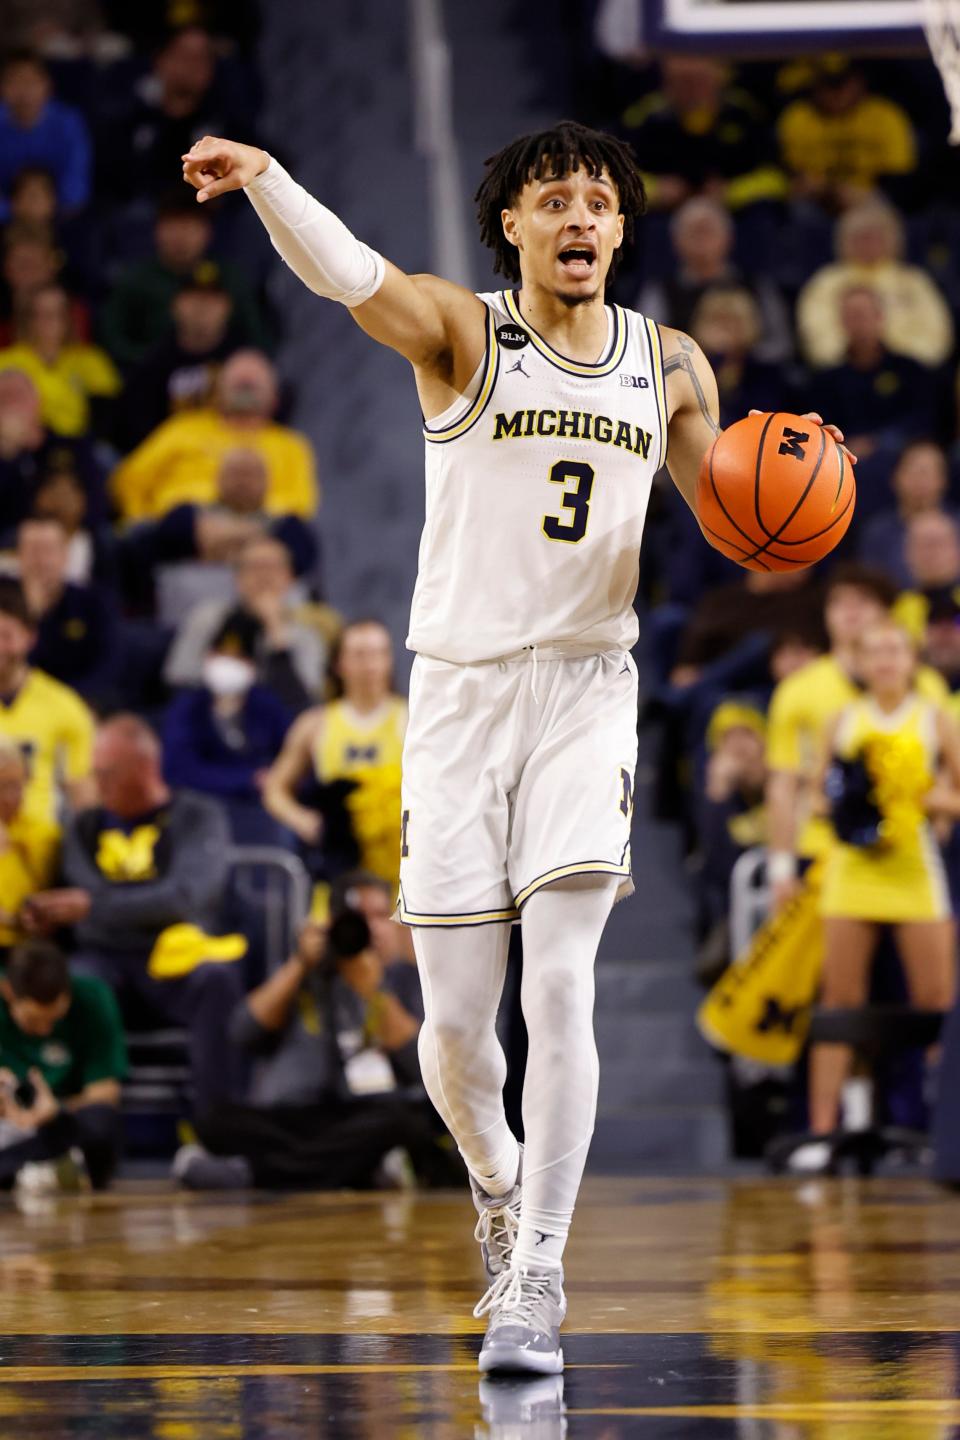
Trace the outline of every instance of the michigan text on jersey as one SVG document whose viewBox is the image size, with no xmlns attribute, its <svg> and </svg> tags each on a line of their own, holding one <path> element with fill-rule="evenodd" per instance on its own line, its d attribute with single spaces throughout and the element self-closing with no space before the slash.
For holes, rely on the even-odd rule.
<svg viewBox="0 0 960 1440">
<path fill-rule="evenodd" d="M 635 424 L 580 410 L 527 409 L 515 411 L 510 417 L 501 411 L 494 416 L 493 439 L 553 436 L 615 445 L 648 459 L 652 435 Z"/>
</svg>

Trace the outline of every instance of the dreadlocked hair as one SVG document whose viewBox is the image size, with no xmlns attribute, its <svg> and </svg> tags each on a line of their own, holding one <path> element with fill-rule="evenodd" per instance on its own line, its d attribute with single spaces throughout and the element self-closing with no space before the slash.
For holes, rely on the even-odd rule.
<svg viewBox="0 0 960 1440">
<path fill-rule="evenodd" d="M 486 173 L 474 197 L 482 242 L 494 252 L 494 271 L 515 282 L 521 279 L 518 249 L 505 238 L 500 213 L 513 206 L 528 181 L 547 177 L 560 178 L 585 167 L 593 178 L 606 169 L 617 191 L 619 207 L 624 216 L 624 240 L 633 240 L 635 219 L 646 210 L 646 193 L 633 148 L 611 135 L 565 119 L 550 129 L 519 137 L 485 162 Z M 620 254 L 615 250 L 607 279 L 612 279 Z"/>
</svg>

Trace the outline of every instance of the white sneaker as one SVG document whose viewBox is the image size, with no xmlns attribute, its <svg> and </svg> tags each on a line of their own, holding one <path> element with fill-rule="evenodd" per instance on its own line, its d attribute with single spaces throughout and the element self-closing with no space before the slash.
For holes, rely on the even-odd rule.
<svg viewBox="0 0 960 1440">
<path fill-rule="evenodd" d="M 519 1149 L 519 1163 L 516 1184 L 506 1196 L 494 1197 L 485 1192 L 471 1174 L 470 1184 L 478 1219 L 474 1234 L 481 1247 L 481 1255 L 487 1279 L 490 1286 L 505 1271 L 509 1269 L 519 1229 L 522 1191 L 523 1145 Z"/>
<path fill-rule="evenodd" d="M 793 1151 L 787 1162 L 787 1168 L 790 1173 L 800 1175 L 825 1175 L 830 1173 L 833 1163 L 833 1153 L 831 1145 L 826 1141 L 808 1141 Z"/>
<path fill-rule="evenodd" d="M 478 1360 L 480 1372 L 507 1371 L 557 1375 L 564 1367 L 559 1331 L 566 1313 L 562 1268 L 538 1271 L 526 1266 L 502 1272 L 473 1311 L 476 1318 L 489 1314 L 488 1328 Z"/>
</svg>

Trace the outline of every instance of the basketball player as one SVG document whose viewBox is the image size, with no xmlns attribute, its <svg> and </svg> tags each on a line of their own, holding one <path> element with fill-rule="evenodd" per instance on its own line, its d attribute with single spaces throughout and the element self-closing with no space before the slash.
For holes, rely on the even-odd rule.
<svg viewBox="0 0 960 1440">
<path fill-rule="evenodd" d="M 637 674 L 630 652 L 639 635 L 633 603 L 644 518 L 653 477 L 669 455 L 670 474 L 693 510 L 699 462 L 718 432 L 717 383 L 692 339 L 603 301 L 616 254 L 645 206 L 642 182 L 631 150 L 611 137 L 565 121 L 551 130 L 518 139 L 490 161 L 477 197 L 481 236 L 493 251 L 497 270 L 520 287 L 478 296 L 436 276 L 407 276 L 366 246 L 263 151 L 207 136 L 184 157 L 184 174 L 203 200 L 243 187 L 283 258 L 312 291 L 348 306 L 361 328 L 411 361 L 425 422 L 427 509 L 408 643 L 415 653 L 404 755 L 400 916 L 413 930 L 427 1014 L 419 1044 L 424 1083 L 469 1167 L 489 1288 L 474 1313 L 490 1317 L 479 1368 L 555 1372 L 563 1366 L 559 1329 L 565 1313 L 561 1261 L 594 1123 L 599 1073 L 593 1033 L 593 966 L 602 930 L 616 896 L 631 891 L 629 842 L 636 752 Z M 494 1028 L 507 957 L 509 926 L 520 917 L 524 944 L 523 1006 L 530 1042 L 523 1103 L 526 1144 L 522 1157 L 501 1103 L 506 1064 Z"/>
</svg>

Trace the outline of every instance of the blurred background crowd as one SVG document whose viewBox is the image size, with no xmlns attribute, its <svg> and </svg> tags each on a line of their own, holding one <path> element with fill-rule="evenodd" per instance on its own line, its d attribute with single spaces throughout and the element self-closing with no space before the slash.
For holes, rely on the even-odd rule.
<svg viewBox="0 0 960 1440">
<path fill-rule="evenodd" d="M 200 207 L 180 180 L 181 153 L 206 132 L 284 150 L 260 125 L 259 8 L 252 0 L 122 4 L 109 0 L 7 0 L 0 94 L 0 941 L 13 960 L 0 987 L 30 1073 L 55 1027 L 69 1025 L 66 971 L 92 985 L 89 1067 L 47 1068 L 5 1105 L 11 1141 L 0 1177 L 78 1145 L 94 1175 L 109 1176 L 123 1063 L 117 1030 L 175 1025 L 187 1031 L 197 1145 L 177 1162 L 198 1183 L 368 1182 L 400 1146 L 429 1184 L 453 1164 L 417 1087 L 415 1042 L 421 1009 L 408 937 L 389 919 L 399 860 L 399 779 L 405 705 L 394 684 L 393 616 L 341 615 L 324 582 L 323 458 L 290 423 L 296 384 L 282 369 L 286 318 L 270 296 L 276 262 L 249 207 L 237 198 Z M 728 894 L 737 857 L 771 839 L 805 860 L 805 803 L 831 717 L 859 691 L 857 643 L 869 621 L 894 611 L 932 674 L 937 703 L 952 713 L 960 683 L 960 465 L 957 322 L 960 309 L 960 176 L 940 84 L 930 60 L 831 56 L 737 63 L 703 55 L 652 56 L 594 23 L 605 6 L 566 4 L 566 22 L 584 38 L 568 97 L 577 117 L 630 139 L 646 177 L 650 207 L 636 250 L 617 275 L 614 299 L 695 336 L 716 370 L 725 426 L 755 408 L 824 413 L 859 457 L 857 516 L 832 564 L 787 575 L 745 573 L 706 546 L 665 473 L 656 484 L 641 566 L 643 713 L 658 816 L 682 827 L 696 902 L 701 975 L 712 983 L 732 960 Z M 229 846 L 273 846 L 300 856 L 315 887 L 314 914 L 285 966 L 268 974 L 229 927 Z M 960 850 L 944 834 L 950 882 L 960 891 Z M 67 1132 L 56 1095 L 74 1097 Z M 252 1090 L 245 1054 L 260 1056 Z"/>
</svg>

